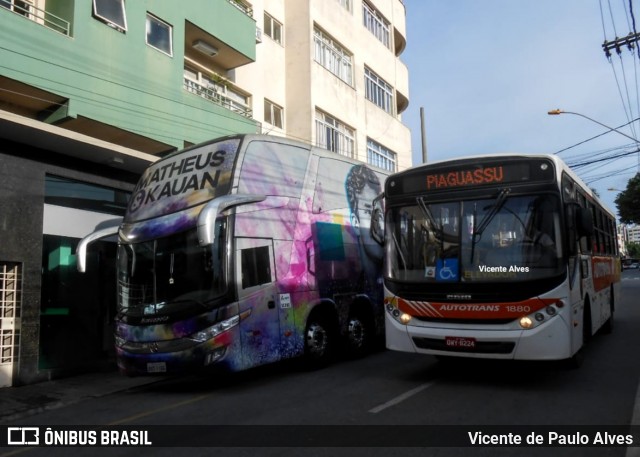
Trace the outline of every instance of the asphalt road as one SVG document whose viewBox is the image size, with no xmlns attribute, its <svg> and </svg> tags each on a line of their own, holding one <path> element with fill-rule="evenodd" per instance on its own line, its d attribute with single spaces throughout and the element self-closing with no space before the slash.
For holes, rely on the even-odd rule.
<svg viewBox="0 0 640 457">
<path fill-rule="evenodd" d="M 423 442 L 446 443 L 449 435 L 469 441 L 468 432 L 532 434 L 566 433 L 566 440 L 614 426 L 640 425 L 640 412 L 634 411 L 640 376 L 640 300 L 640 270 L 628 270 L 623 273 L 623 295 L 617 304 L 614 331 L 609 335 L 597 335 L 586 348 L 584 365 L 579 369 L 570 369 L 558 363 L 528 363 L 477 361 L 443 364 L 428 356 L 381 351 L 356 361 L 340 361 L 319 371 L 304 371 L 293 363 L 283 363 L 234 375 L 172 379 L 46 412 L 20 421 L 20 425 L 126 426 L 141 429 L 157 426 L 168 439 L 174 438 L 185 447 L 166 448 L 35 448 L 15 450 L 3 455 L 116 455 L 317 456 L 347 455 L 352 456 L 529 455 L 634 456 L 637 448 L 621 446 L 578 447 L 571 445 L 551 447 L 531 447 L 524 444 L 500 447 L 415 447 Z M 234 446 L 222 448 L 186 447 L 190 443 L 216 440 Z M 282 447 L 288 436 L 296 446 L 308 439 L 312 447 Z M 370 443 L 389 447 L 367 447 Z M 634 437 L 640 442 L 640 430 Z M 352 447 L 338 447 L 341 443 Z"/>
</svg>

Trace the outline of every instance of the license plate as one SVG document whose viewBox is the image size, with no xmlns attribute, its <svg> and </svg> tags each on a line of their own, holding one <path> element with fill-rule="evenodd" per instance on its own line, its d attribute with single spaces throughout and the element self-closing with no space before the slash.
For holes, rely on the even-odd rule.
<svg viewBox="0 0 640 457">
<path fill-rule="evenodd" d="M 164 362 L 154 362 L 152 363 L 147 363 L 147 372 L 150 373 L 163 373 L 167 371 L 166 368 L 166 363 Z"/>
<path fill-rule="evenodd" d="M 471 349 L 475 349 L 476 345 L 476 338 L 458 337 L 445 337 L 445 343 L 446 347 L 450 348 Z"/>
</svg>

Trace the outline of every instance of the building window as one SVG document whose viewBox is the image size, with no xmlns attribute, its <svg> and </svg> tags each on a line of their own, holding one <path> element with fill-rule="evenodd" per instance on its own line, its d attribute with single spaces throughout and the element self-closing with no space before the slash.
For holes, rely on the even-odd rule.
<svg viewBox="0 0 640 457">
<path fill-rule="evenodd" d="M 349 12 L 352 12 L 353 4 L 353 0 L 338 0 L 338 2 L 343 8 Z"/>
<path fill-rule="evenodd" d="M 367 139 L 367 162 L 372 165 L 391 172 L 395 172 L 397 169 L 397 154 L 388 149 L 376 142 L 370 139 Z"/>
<path fill-rule="evenodd" d="M 355 158 L 355 131 L 351 128 L 327 114 L 320 111 L 316 111 L 316 142 L 317 146 L 321 147 L 347 157 Z"/>
<path fill-rule="evenodd" d="M 383 110 L 390 114 L 394 114 L 393 103 L 393 88 L 385 81 L 372 71 L 365 67 L 365 97 Z"/>
<path fill-rule="evenodd" d="M 367 3 L 363 1 L 363 16 L 364 26 L 382 43 L 388 48 L 391 49 L 391 43 L 390 24 L 380 13 Z"/>
<path fill-rule="evenodd" d="M 146 22 L 146 43 L 150 46 L 172 57 L 172 26 L 162 21 L 151 14 L 147 13 Z"/>
<path fill-rule="evenodd" d="M 352 69 L 353 65 L 353 58 L 351 54 L 343 48 L 331 38 L 320 30 L 316 28 L 314 30 L 314 57 L 317 62 L 339 78 L 348 84 L 353 86 L 353 73 Z"/>
<path fill-rule="evenodd" d="M 122 32 L 127 30 L 126 16 L 125 9 L 124 0 L 93 0 L 93 16 L 101 20 L 110 26 Z"/>
<path fill-rule="evenodd" d="M 283 43 L 282 34 L 282 24 L 265 12 L 264 15 L 264 34 L 265 34 L 278 43 L 281 44 Z"/>
<path fill-rule="evenodd" d="M 264 104 L 264 121 L 274 126 L 283 129 L 283 108 L 265 99 Z"/>
<path fill-rule="evenodd" d="M 29 17 L 32 7 L 31 2 L 18 0 L 0 0 L 0 7 L 8 9 L 16 13 L 24 16 Z"/>
<path fill-rule="evenodd" d="M 75 180 L 51 175 L 46 175 L 45 182 L 45 203 L 48 204 L 115 215 L 124 215 L 130 196 L 130 192 Z"/>
</svg>

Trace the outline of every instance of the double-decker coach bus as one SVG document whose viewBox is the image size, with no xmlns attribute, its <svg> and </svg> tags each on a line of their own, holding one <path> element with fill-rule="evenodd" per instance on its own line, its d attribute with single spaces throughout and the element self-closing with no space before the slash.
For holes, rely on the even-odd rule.
<svg viewBox="0 0 640 457">
<path fill-rule="evenodd" d="M 241 135 L 218 139 L 180 151 L 149 165 L 135 189 L 122 223 L 88 235 L 78 244 L 78 269 L 84 270 L 87 247 L 96 239 L 117 234 L 117 314 L 115 335 L 118 367 L 125 375 L 171 373 L 216 366 L 235 371 L 304 354 L 313 363 L 324 364 L 340 342 L 353 354 L 363 354 L 377 335 L 383 337 L 382 249 L 369 235 L 372 201 L 381 191 L 386 176 L 344 156 L 283 138 L 263 135 Z"/>
<path fill-rule="evenodd" d="M 390 176 L 385 183 L 384 198 L 375 201 L 372 235 L 380 242 L 384 242 L 385 256 L 384 274 L 386 319 L 386 341 L 388 349 L 444 356 L 507 359 L 581 361 L 583 344 L 599 329 L 611 331 L 616 300 L 619 296 L 621 267 L 617 251 L 615 219 L 586 185 L 557 157 L 536 155 L 492 155 L 451 160 L 418 166 Z"/>
</svg>

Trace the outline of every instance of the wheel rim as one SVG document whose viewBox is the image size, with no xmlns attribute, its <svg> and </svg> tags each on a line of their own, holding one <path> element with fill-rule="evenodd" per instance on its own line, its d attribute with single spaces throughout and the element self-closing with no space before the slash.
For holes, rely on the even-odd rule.
<svg viewBox="0 0 640 457">
<path fill-rule="evenodd" d="M 358 349 L 363 347 L 365 343 L 366 337 L 366 330 L 364 325 L 360 319 L 356 318 L 352 318 L 348 324 L 348 340 L 351 347 Z"/>
<path fill-rule="evenodd" d="M 308 353 L 315 358 L 321 358 L 326 354 L 328 346 L 328 337 L 327 332 L 323 326 L 318 323 L 312 323 L 307 330 L 306 339 Z"/>
</svg>

